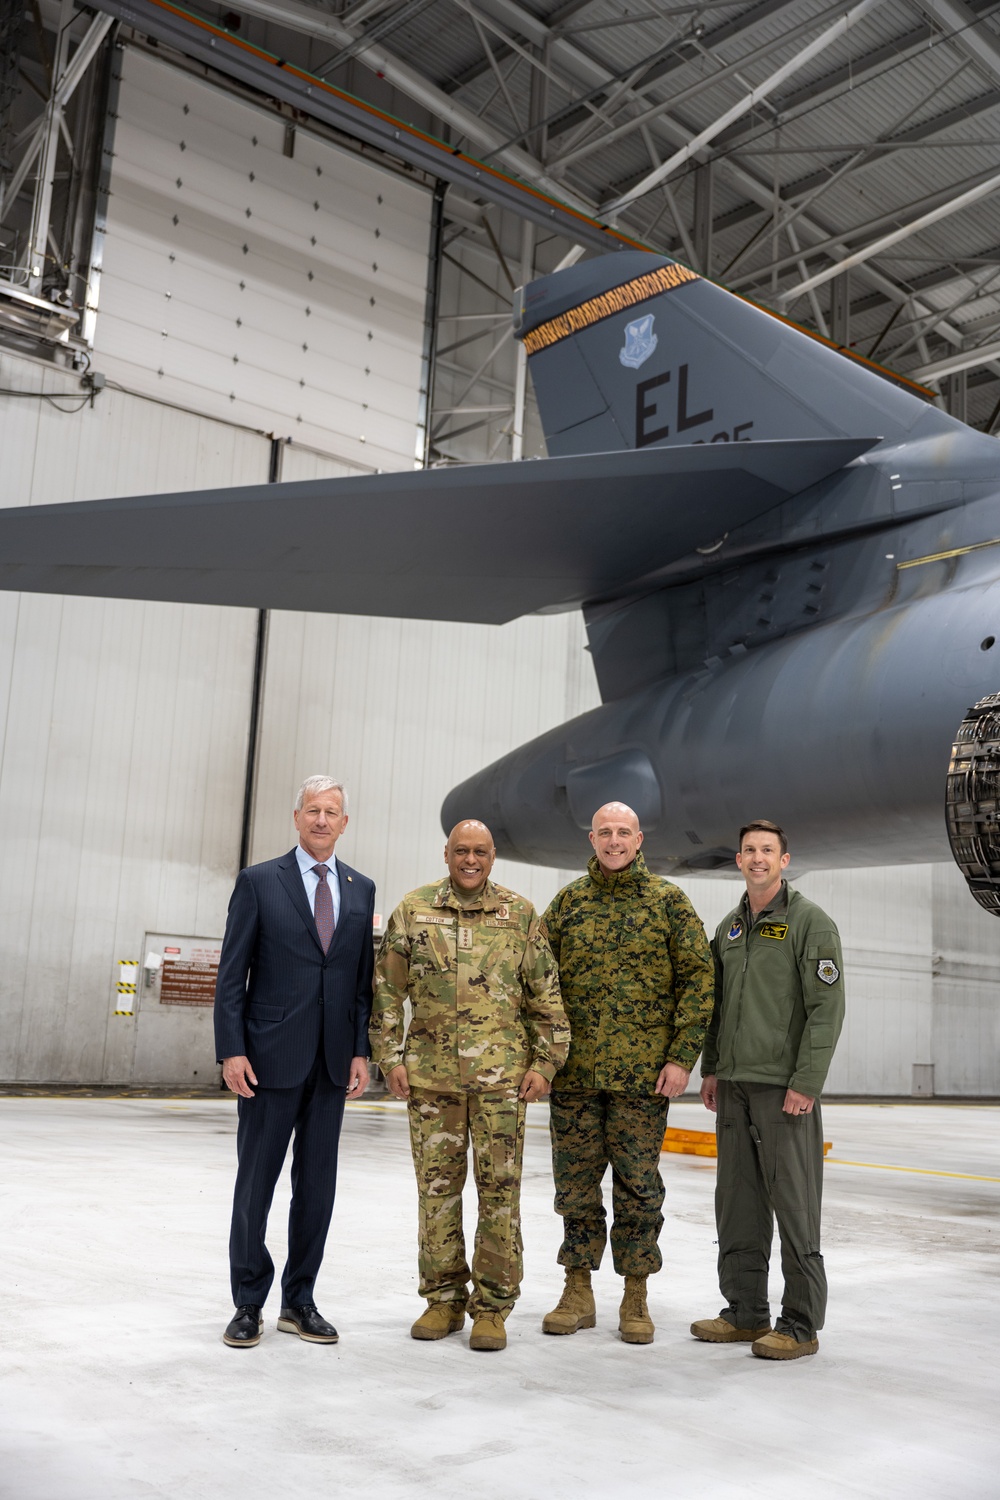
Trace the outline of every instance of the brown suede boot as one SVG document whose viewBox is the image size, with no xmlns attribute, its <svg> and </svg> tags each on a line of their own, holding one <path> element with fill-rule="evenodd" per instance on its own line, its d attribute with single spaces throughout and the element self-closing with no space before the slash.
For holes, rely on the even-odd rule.
<svg viewBox="0 0 1000 1500">
<path fill-rule="evenodd" d="M 507 1341 L 504 1323 L 504 1315 L 496 1311 L 479 1310 L 475 1313 L 469 1343 L 470 1349 L 481 1351 L 497 1351 L 505 1348 Z"/>
<path fill-rule="evenodd" d="M 595 1303 L 591 1285 L 591 1271 L 586 1268 L 571 1267 L 566 1269 L 565 1286 L 557 1306 L 543 1318 L 542 1331 L 548 1334 L 572 1334 L 582 1328 L 593 1328 L 596 1323 Z"/>
<path fill-rule="evenodd" d="M 427 1308 L 411 1327 L 411 1337 L 418 1340 L 428 1341 L 441 1339 L 462 1328 L 465 1320 L 465 1311 L 462 1306 L 451 1301 L 429 1303 Z"/>
<path fill-rule="evenodd" d="M 653 1342 L 655 1329 L 649 1314 L 646 1299 L 646 1276 L 626 1276 L 624 1296 L 621 1303 L 619 1329 L 623 1342 L 639 1344 L 647 1344 Z"/>
</svg>

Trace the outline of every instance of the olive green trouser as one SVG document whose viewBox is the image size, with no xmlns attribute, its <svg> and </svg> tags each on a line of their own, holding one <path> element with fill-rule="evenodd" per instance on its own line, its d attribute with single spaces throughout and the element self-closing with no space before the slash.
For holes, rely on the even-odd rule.
<svg viewBox="0 0 1000 1500">
<path fill-rule="evenodd" d="M 657 1241 L 664 1222 L 661 1210 L 665 1189 L 660 1173 L 660 1159 L 669 1101 L 660 1095 L 634 1096 L 599 1090 L 553 1091 L 550 1097 L 550 1120 L 556 1212 L 564 1219 L 564 1237 L 557 1262 L 566 1267 L 599 1268 L 606 1243 L 607 1229 L 602 1184 L 609 1163 L 612 1168 L 612 1210 L 611 1246 L 616 1274 L 644 1276 L 660 1271 L 663 1262 Z"/>
<path fill-rule="evenodd" d="M 447 1093 L 411 1088 L 408 1109 L 411 1145 L 418 1186 L 418 1241 L 419 1291 L 428 1301 L 453 1302 L 475 1314 L 479 1311 L 508 1312 L 518 1296 L 522 1274 L 520 1191 L 524 1135 L 525 1107 L 513 1087 L 502 1094 Z M 471 1270 L 467 1262 L 463 1230 L 462 1195 L 466 1180 L 470 1139 L 479 1201 L 479 1212 Z M 471 1298 L 467 1288 L 471 1276 L 473 1287 Z"/>
<path fill-rule="evenodd" d="M 775 1217 L 778 1225 L 784 1281 L 782 1312 L 774 1327 L 803 1341 L 812 1339 L 824 1323 L 827 1295 L 826 1275 L 820 1248 L 820 1228 L 823 1161 L 821 1115 L 818 1100 L 809 1114 L 795 1116 L 782 1112 L 786 1086 L 719 1080 L 717 1123 L 718 1174 L 716 1192 L 720 1289 L 727 1303 L 720 1315 L 739 1329 L 755 1329 L 769 1325 L 768 1272 Z"/>
</svg>

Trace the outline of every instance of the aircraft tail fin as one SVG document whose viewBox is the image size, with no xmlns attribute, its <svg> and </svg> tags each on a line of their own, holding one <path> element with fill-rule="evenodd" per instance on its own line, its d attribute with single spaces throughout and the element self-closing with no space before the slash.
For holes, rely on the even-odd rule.
<svg viewBox="0 0 1000 1500">
<path fill-rule="evenodd" d="M 550 456 L 661 446 L 746 440 L 857 437 L 874 432 L 897 442 L 919 425 L 928 432 L 961 425 L 926 403 L 933 393 L 838 349 L 666 258 L 625 250 L 554 273 L 521 288 L 515 306 L 515 331 L 526 347 Z"/>
</svg>

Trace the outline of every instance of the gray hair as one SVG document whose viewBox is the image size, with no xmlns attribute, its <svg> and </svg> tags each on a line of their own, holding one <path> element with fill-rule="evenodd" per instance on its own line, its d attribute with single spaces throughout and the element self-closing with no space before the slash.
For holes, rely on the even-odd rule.
<svg viewBox="0 0 1000 1500">
<path fill-rule="evenodd" d="M 336 791 L 340 793 L 343 813 L 348 814 L 348 795 L 344 784 L 340 781 L 325 775 L 313 775 L 306 778 L 299 790 L 294 806 L 294 811 L 301 811 L 306 797 L 315 794 L 331 791 Z"/>
</svg>

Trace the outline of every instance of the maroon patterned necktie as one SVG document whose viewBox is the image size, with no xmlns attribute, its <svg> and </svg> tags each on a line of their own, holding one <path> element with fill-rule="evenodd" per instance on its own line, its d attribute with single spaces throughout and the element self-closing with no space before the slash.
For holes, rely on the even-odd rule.
<svg viewBox="0 0 1000 1500">
<path fill-rule="evenodd" d="M 312 866 L 312 872 L 318 876 L 318 882 L 315 894 L 314 916 L 317 930 L 324 953 L 328 952 L 335 928 L 334 910 L 332 894 L 327 879 L 328 867 L 325 863 Z"/>
</svg>

